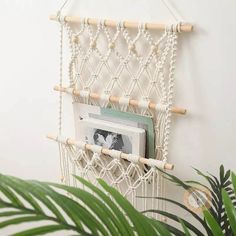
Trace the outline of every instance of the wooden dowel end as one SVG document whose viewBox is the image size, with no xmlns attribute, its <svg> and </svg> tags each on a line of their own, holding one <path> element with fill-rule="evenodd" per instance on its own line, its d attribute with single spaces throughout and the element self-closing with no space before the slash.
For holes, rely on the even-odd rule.
<svg viewBox="0 0 236 236">
<path fill-rule="evenodd" d="M 57 139 L 58 138 L 54 135 L 52 134 L 48 134 L 47 133 L 46 138 L 56 141 Z"/>
<path fill-rule="evenodd" d="M 169 170 L 173 170 L 174 169 L 174 165 L 169 163 L 166 163 L 165 165 L 165 169 Z"/>
</svg>

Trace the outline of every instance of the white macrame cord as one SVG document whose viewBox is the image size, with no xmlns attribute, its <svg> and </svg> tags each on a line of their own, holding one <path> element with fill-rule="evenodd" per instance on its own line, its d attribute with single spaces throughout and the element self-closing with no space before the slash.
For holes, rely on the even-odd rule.
<svg viewBox="0 0 236 236">
<path fill-rule="evenodd" d="M 59 107 L 58 136 L 54 138 L 58 143 L 59 148 L 61 175 L 61 182 L 68 185 L 78 186 L 73 175 L 78 175 L 97 185 L 97 178 L 101 178 L 119 191 L 139 210 L 157 209 L 165 211 L 165 202 L 157 200 L 156 197 L 165 197 L 165 185 L 163 175 L 158 169 L 164 170 L 168 160 L 168 147 L 171 128 L 171 119 L 174 88 L 174 79 L 177 45 L 177 36 L 180 32 L 183 20 L 167 0 L 159 0 L 169 12 L 176 23 L 170 25 L 163 31 L 151 30 L 147 28 L 145 23 L 140 23 L 136 29 L 126 28 L 124 22 L 118 22 L 115 28 L 107 25 L 105 20 L 98 21 L 97 25 L 91 24 L 88 18 L 82 19 L 79 24 L 75 23 L 68 23 L 62 12 L 69 0 L 65 0 L 57 14 L 57 19 L 60 24 L 60 54 L 59 87 L 66 88 L 66 93 L 71 94 L 74 105 L 81 103 L 114 109 L 125 112 L 129 112 L 152 117 L 154 123 L 155 141 L 155 158 L 143 157 L 114 150 L 106 150 L 99 146 L 88 144 L 78 140 L 63 137 L 62 121 L 63 113 L 63 91 L 59 89 Z M 63 86 L 64 67 L 68 65 L 68 86 Z M 70 48 L 63 53 L 63 49 L 68 46 Z M 151 215 L 160 219 L 160 215 Z M 74 111 L 75 121 L 78 117 Z M 114 102 L 114 96 L 118 101 Z"/>
<path fill-rule="evenodd" d="M 123 22 L 118 22 L 116 29 L 111 29 L 101 20 L 97 26 L 91 26 L 86 18 L 76 27 L 64 21 L 64 17 L 57 15 L 61 24 L 60 43 L 60 77 L 59 86 L 63 87 L 63 33 L 65 29 L 70 49 L 70 56 L 68 64 L 69 72 L 69 86 L 74 103 L 85 103 L 91 105 L 97 105 L 153 117 L 155 128 L 155 159 L 147 159 L 146 164 L 140 163 L 140 157 L 130 154 L 124 160 L 121 152 L 110 150 L 109 156 L 103 154 L 102 148 L 91 144 L 88 151 L 84 142 L 69 143 L 67 139 L 62 137 L 62 91 L 59 96 L 59 134 L 57 139 L 59 146 L 62 179 L 63 183 L 77 186 L 72 174 L 80 175 L 95 184 L 97 178 L 102 178 L 115 187 L 132 202 L 134 206 L 141 210 L 154 209 L 165 209 L 164 203 L 153 198 L 163 196 L 165 192 L 163 178 L 157 167 L 163 169 L 167 161 L 171 119 L 171 111 L 174 87 L 174 75 L 177 45 L 177 33 L 180 28 L 178 24 L 167 27 L 164 32 L 156 36 L 146 28 L 144 24 L 140 24 L 136 31 L 125 28 Z M 118 104 L 110 103 L 110 96 L 115 95 L 120 98 Z M 95 91 L 101 95 L 99 100 L 94 99 L 89 95 Z M 139 102 L 137 107 L 130 106 L 129 99 L 135 99 Z M 150 101 L 155 101 L 157 105 L 155 111 L 149 108 Z M 73 90 L 80 90 L 79 96 L 73 96 Z M 137 196 L 154 197 L 150 199 L 144 198 L 137 198 Z"/>
</svg>

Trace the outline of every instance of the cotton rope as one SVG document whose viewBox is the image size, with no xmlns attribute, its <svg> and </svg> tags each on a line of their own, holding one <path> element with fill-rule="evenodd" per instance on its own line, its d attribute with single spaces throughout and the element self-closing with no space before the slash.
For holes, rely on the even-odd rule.
<svg viewBox="0 0 236 236">
<path fill-rule="evenodd" d="M 85 17 L 77 30 L 65 21 L 61 13 L 66 4 L 67 0 L 60 9 L 58 13 L 58 19 L 61 23 L 60 34 L 60 77 L 59 86 L 63 86 L 63 71 L 64 63 L 63 59 L 64 31 L 66 32 L 69 44 L 70 54 L 68 65 L 69 71 L 68 75 L 71 94 L 77 88 L 80 92 L 80 97 L 72 96 L 74 103 L 96 104 L 105 107 L 112 106 L 112 108 L 153 117 L 155 127 L 155 145 L 156 159 L 148 159 L 148 165 L 141 164 L 137 155 L 129 154 L 127 160 L 121 159 L 121 151 L 109 150 L 109 156 L 102 154 L 102 148 L 92 144 L 90 150 L 86 150 L 84 142 L 77 141 L 76 145 L 72 145 L 61 137 L 62 133 L 62 91 L 59 96 L 59 121 L 58 140 L 60 156 L 60 163 L 63 183 L 76 186 L 76 182 L 72 174 L 80 175 L 97 185 L 97 178 L 102 178 L 115 187 L 139 210 L 156 209 L 165 209 L 165 204 L 154 198 L 165 196 L 165 186 L 162 175 L 156 167 L 163 169 L 168 157 L 168 148 L 170 132 L 171 116 L 170 109 L 172 105 L 174 86 L 174 78 L 177 44 L 177 33 L 180 29 L 179 24 L 170 25 L 157 39 L 146 28 L 144 23 L 140 23 L 135 36 L 126 28 L 122 22 L 118 22 L 116 29 L 112 31 L 104 24 L 104 20 L 100 21 L 96 27 L 89 26 L 88 21 Z M 90 96 L 90 92 L 94 91 L 100 85 L 100 100 L 96 103 Z M 119 94 L 120 99 L 118 105 L 111 104 L 108 98 L 115 93 Z M 138 109 L 129 105 L 130 99 L 136 96 L 138 90 Z M 154 95 L 157 106 L 155 111 L 149 109 L 149 104 Z M 123 53 L 119 46 L 122 40 L 122 47 L 127 49 L 127 54 Z M 96 66 L 91 65 L 91 58 L 95 58 L 97 62 Z M 136 198 L 137 195 L 145 197 L 154 197 L 150 201 L 145 198 Z M 139 50 L 145 40 L 145 51 Z M 125 84 L 123 78 L 124 71 L 127 76 Z M 133 60 L 138 64 L 133 68 Z M 104 67 L 107 71 L 104 76 Z M 102 81 L 105 75 L 107 80 Z M 103 36 L 102 42 L 99 38 Z"/>
</svg>

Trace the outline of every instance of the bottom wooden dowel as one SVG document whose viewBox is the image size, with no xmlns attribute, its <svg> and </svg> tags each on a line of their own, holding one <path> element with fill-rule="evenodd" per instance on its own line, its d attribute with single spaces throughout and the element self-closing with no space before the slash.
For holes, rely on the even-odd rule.
<svg viewBox="0 0 236 236">
<path fill-rule="evenodd" d="M 164 163 L 163 161 L 152 159 L 150 159 L 139 156 L 138 158 L 138 162 L 151 166 L 155 166 L 161 168 L 161 167 L 166 170 L 172 170 L 174 169 L 174 165 L 169 163 Z M 49 134 L 47 137 L 48 138 L 55 141 L 64 143 L 66 144 L 78 146 L 79 141 L 78 143 L 76 140 L 70 138 L 66 139 L 61 139 L 54 135 Z M 84 143 L 84 146 L 86 150 L 88 150 L 93 151 L 95 146 L 96 147 L 101 148 L 101 152 L 102 154 L 111 156 L 112 158 L 112 151 L 115 151 L 106 148 L 102 148 L 101 147 L 97 145 L 93 145 Z M 120 155 L 121 158 L 127 160 L 129 160 L 130 155 L 126 153 L 121 152 Z"/>
</svg>

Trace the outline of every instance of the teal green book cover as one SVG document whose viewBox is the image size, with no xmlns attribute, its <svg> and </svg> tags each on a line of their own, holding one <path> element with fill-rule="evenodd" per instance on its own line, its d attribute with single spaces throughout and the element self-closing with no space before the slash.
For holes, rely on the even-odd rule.
<svg viewBox="0 0 236 236">
<path fill-rule="evenodd" d="M 144 128 L 146 131 L 146 158 L 151 158 L 155 159 L 155 140 L 154 127 L 153 118 L 148 116 L 145 116 L 133 113 L 128 112 L 124 112 L 117 110 L 109 108 L 101 108 L 101 115 L 104 116 L 110 117 L 115 119 L 124 120 L 124 125 L 126 120 L 127 121 L 135 122 L 137 123 L 139 128 Z"/>
</svg>

